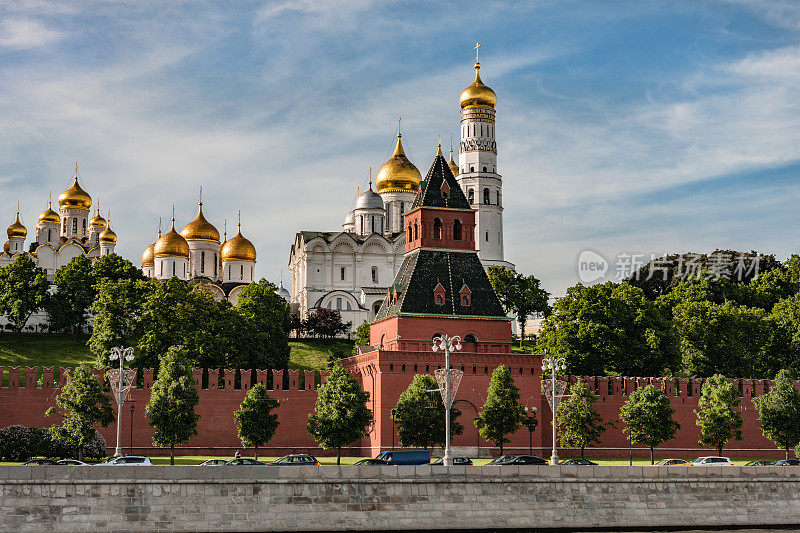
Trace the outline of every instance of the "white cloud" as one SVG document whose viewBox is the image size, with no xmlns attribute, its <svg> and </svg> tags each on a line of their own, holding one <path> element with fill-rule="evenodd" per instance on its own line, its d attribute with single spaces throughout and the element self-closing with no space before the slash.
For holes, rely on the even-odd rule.
<svg viewBox="0 0 800 533">
<path fill-rule="evenodd" d="M 50 29 L 41 22 L 35 19 L 20 17 L 12 17 L 0 21 L 0 48 L 15 49 L 30 49 L 45 46 L 53 43 L 61 39 L 64 34 L 58 31 Z"/>
</svg>

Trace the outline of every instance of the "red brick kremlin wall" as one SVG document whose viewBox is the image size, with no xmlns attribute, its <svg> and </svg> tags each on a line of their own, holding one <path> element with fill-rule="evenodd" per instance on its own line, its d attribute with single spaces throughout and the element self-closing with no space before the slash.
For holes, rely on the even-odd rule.
<svg viewBox="0 0 800 533">
<path fill-rule="evenodd" d="M 458 390 L 455 406 L 462 411 L 464 434 L 453 439 L 453 444 L 472 456 L 479 447 L 482 456 L 489 452 L 490 445 L 479 437 L 472 420 L 483 405 L 492 371 L 499 363 L 509 366 L 521 394 L 521 401 L 525 406 L 538 408 L 539 425 L 532 437 L 533 453 L 549 457 L 551 438 L 549 406 L 540 394 L 541 360 L 536 356 L 497 354 L 458 353 L 451 357 L 452 366 L 464 370 L 465 374 Z M 343 452 L 349 455 L 374 455 L 380 450 L 398 446 L 389 411 L 417 373 L 431 373 L 444 362 L 442 353 L 378 351 L 345 360 L 345 364 L 371 394 L 370 407 L 377 416 L 369 436 Z M 600 396 L 596 408 L 606 420 L 618 420 L 620 408 L 634 388 L 653 383 L 659 386 L 663 383 L 676 411 L 675 418 L 682 426 L 676 438 L 662 446 L 659 456 L 690 456 L 714 454 L 712 450 L 701 450 L 697 444 L 699 432 L 693 412 L 699 400 L 702 380 L 610 377 L 571 378 L 572 383 L 581 378 Z M 225 388 L 217 387 L 218 370 L 208 371 L 206 380 L 201 369 L 194 372 L 200 394 L 198 435 L 178 452 L 184 455 L 210 455 L 229 456 L 240 447 L 233 416 L 251 383 L 251 371 L 242 371 L 242 388 L 235 388 L 234 371 L 225 370 Z M 278 412 L 281 424 L 276 436 L 262 455 L 279 455 L 295 452 L 309 452 L 319 455 L 331 454 L 320 450 L 305 430 L 308 413 L 313 411 L 316 398 L 314 372 L 286 371 L 288 383 L 279 371 L 257 371 L 255 380 L 269 386 L 271 395 L 281 402 Z M 42 368 L 0 368 L 0 427 L 16 424 L 31 426 L 48 426 L 58 422 L 57 417 L 44 417 L 45 410 L 54 404 L 67 371 Z M 741 391 L 745 440 L 731 442 L 725 454 L 733 456 L 783 456 L 761 433 L 752 399 L 767 392 L 773 385 L 771 381 L 753 380 L 734 380 Z M 141 388 L 133 389 L 122 413 L 122 445 L 127 454 L 130 447 L 131 405 L 134 405 L 133 424 L 133 453 L 158 454 L 165 452 L 152 449 L 152 431 L 144 414 L 153 380 L 153 371 L 144 370 Z M 609 428 L 604 434 L 598 450 L 587 450 L 587 455 L 628 456 L 628 443 L 617 422 L 617 429 Z M 511 439 L 506 451 L 524 453 L 528 451 L 529 433 L 523 426 Z M 112 454 L 116 436 L 116 425 L 101 430 Z M 578 455 L 577 451 L 559 450 L 561 457 Z M 320 372 L 315 383 L 327 378 L 328 372 Z M 634 455 L 645 456 L 648 450 L 634 449 Z"/>
</svg>

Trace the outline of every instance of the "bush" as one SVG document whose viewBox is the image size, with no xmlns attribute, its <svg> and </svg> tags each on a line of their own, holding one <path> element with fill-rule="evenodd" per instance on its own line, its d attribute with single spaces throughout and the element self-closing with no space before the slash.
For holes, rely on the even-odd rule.
<svg viewBox="0 0 800 533">
<path fill-rule="evenodd" d="M 0 454 L 4 461 L 11 461 L 15 462 L 26 461 L 31 458 L 30 440 L 31 432 L 29 428 L 19 425 L 12 425 L 0 430 Z"/>
<path fill-rule="evenodd" d="M 12 462 L 24 462 L 33 457 L 64 458 L 73 458 L 77 456 L 77 447 L 68 441 L 54 438 L 49 428 L 34 427 L 30 428 L 19 425 L 13 425 L 0 430 L 0 460 Z M 106 441 L 100 433 L 95 431 L 94 439 L 84 450 L 85 458 L 102 459 L 106 457 Z"/>
</svg>

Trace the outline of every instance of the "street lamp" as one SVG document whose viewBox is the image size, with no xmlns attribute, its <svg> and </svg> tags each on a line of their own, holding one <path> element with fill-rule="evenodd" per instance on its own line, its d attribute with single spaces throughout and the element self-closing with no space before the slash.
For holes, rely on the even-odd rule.
<svg viewBox="0 0 800 533">
<path fill-rule="evenodd" d="M 523 407 L 526 414 L 526 418 L 523 424 L 528 428 L 529 434 L 529 454 L 532 455 L 532 435 L 536 428 L 538 424 L 538 420 L 536 419 L 537 407 L 527 408 L 529 407 Z"/>
<path fill-rule="evenodd" d="M 551 357 L 543 360 L 542 371 L 544 372 L 551 371 L 550 393 L 547 398 L 552 410 L 552 446 L 551 465 L 559 465 L 559 459 L 557 453 L 557 442 L 556 415 L 558 403 L 566 388 L 566 383 L 562 381 L 557 381 L 556 376 L 558 370 L 566 370 L 566 362 L 564 358 Z"/>
<path fill-rule="evenodd" d="M 122 407 L 124 402 L 131 387 L 136 370 L 131 368 L 125 369 L 124 362 L 133 360 L 133 348 L 113 347 L 109 356 L 110 361 L 119 361 L 119 368 L 109 370 L 109 379 L 111 387 L 118 405 L 116 445 L 115 457 L 119 457 L 123 455 L 121 445 L 121 425 Z"/>
<path fill-rule="evenodd" d="M 432 351 L 444 350 L 445 356 L 445 370 L 438 369 L 434 372 L 444 402 L 445 412 L 445 447 L 443 461 L 444 466 L 452 466 L 451 448 L 450 444 L 451 436 L 451 431 L 450 412 L 456 391 L 460 382 L 463 372 L 459 370 L 450 369 L 449 358 L 451 350 L 460 350 L 462 347 L 461 342 L 461 338 L 457 336 L 450 337 L 444 334 L 441 334 L 433 339 Z M 452 394 L 451 391 L 451 382 L 452 384 Z"/>
</svg>

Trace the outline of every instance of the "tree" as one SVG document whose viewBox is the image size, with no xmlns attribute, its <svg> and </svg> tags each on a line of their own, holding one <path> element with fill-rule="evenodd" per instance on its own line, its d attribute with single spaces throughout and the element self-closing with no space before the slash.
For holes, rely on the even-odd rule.
<svg viewBox="0 0 800 533">
<path fill-rule="evenodd" d="M 359 384 L 340 364 L 336 364 L 324 384 L 319 388 L 314 412 L 308 415 L 307 429 L 323 449 L 337 448 L 337 465 L 340 464 L 342 446 L 347 445 L 367 435 L 366 429 L 373 421 L 373 414 L 367 406 L 370 397 L 369 393 L 363 390 Z"/>
<path fill-rule="evenodd" d="M 581 448 L 581 456 L 583 459 L 585 447 L 599 444 L 601 435 L 606 429 L 602 416 L 593 408 L 599 397 L 588 387 L 584 381 L 579 381 L 574 385 L 570 387 L 571 396 L 560 402 L 557 409 L 557 423 L 559 440 L 562 446 L 577 447 Z"/>
<path fill-rule="evenodd" d="M 787 460 L 789 453 L 789 449 L 797 446 L 800 442 L 800 394 L 792 381 L 790 372 L 782 369 L 775 378 L 775 385 L 768 394 L 755 398 L 754 403 L 759 412 L 758 418 L 763 434 L 777 445 L 785 450 Z"/>
<path fill-rule="evenodd" d="M 731 381 L 720 374 L 715 374 L 703 383 L 698 409 L 694 411 L 697 416 L 697 424 L 701 429 L 699 446 L 713 446 L 720 456 L 726 443 L 732 438 L 742 440 L 743 417 L 738 408 L 740 402 L 738 390 Z"/>
<path fill-rule="evenodd" d="M 500 454 L 503 455 L 503 444 L 511 441 L 505 436 L 514 433 L 521 427 L 526 417 L 524 408 L 519 402 L 520 394 L 507 367 L 501 365 L 493 370 L 487 394 L 487 398 L 482 410 L 474 421 L 475 425 L 478 429 L 481 436 L 500 448 Z"/>
<path fill-rule="evenodd" d="M 66 382 L 60 393 L 56 398 L 57 409 L 51 406 L 46 412 L 47 417 L 57 413 L 63 416 L 61 424 L 50 428 L 54 436 L 71 442 L 78 447 L 78 459 L 83 460 L 84 448 L 93 442 L 95 438 L 95 425 L 99 424 L 103 427 L 107 427 L 115 418 L 108 394 L 104 391 L 100 382 L 89 365 L 81 365 L 69 372 Z"/>
<path fill-rule="evenodd" d="M 49 300 L 46 307 L 51 327 L 58 330 L 73 329 L 77 340 L 78 333 L 83 332 L 88 316 L 88 311 L 96 296 L 95 286 L 95 279 L 90 260 L 83 255 L 73 258 L 70 262 L 56 270 L 53 281 L 57 291 Z"/>
<path fill-rule="evenodd" d="M 549 314 L 548 298 L 549 294 L 544 289 L 540 288 L 540 281 L 532 275 L 524 276 L 511 269 L 500 267 L 489 267 L 488 274 L 491 282 L 506 311 L 515 315 L 520 326 L 521 331 L 520 340 L 520 346 L 523 346 L 525 335 L 525 329 L 528 316 L 536 312 L 544 314 Z"/>
<path fill-rule="evenodd" d="M 102 281 L 97 285 L 97 296 L 91 308 L 94 315 L 94 322 L 91 336 L 88 344 L 91 351 L 101 366 L 107 366 L 110 349 L 115 346 L 129 346 L 137 344 L 140 333 L 140 320 L 146 295 L 155 288 L 155 282 L 123 280 L 118 282 Z"/>
<path fill-rule="evenodd" d="M 444 445 L 446 439 L 445 430 L 445 409 L 440 393 L 433 390 L 439 388 L 434 376 L 423 374 L 416 374 L 410 385 L 400 396 L 394 411 L 394 420 L 398 428 L 400 443 L 401 447 L 416 447 L 427 448 L 437 445 Z M 457 409 L 451 408 L 451 435 L 462 435 L 464 428 L 457 420 L 462 413 Z"/>
<path fill-rule="evenodd" d="M 659 389 L 652 385 L 634 390 L 620 411 L 620 419 L 625 425 L 624 432 L 628 433 L 630 442 L 634 444 L 641 444 L 649 447 L 651 463 L 654 464 L 654 448 L 673 438 L 680 426 L 672 417 L 675 411 L 671 406 L 670 401 L 662 389 Z"/>
<path fill-rule="evenodd" d="M 679 367 L 679 353 L 669 314 L 645 296 L 642 290 L 625 282 L 618 284 L 608 282 L 588 287 L 579 284 L 568 289 L 565 296 L 557 302 L 552 313 L 545 321 L 536 348 L 565 357 L 569 373 L 577 375 L 600 375 L 611 374 L 633 376 L 646 376 L 661 375 Z"/>
<path fill-rule="evenodd" d="M 30 255 L 21 253 L 13 262 L 5 267 L 0 268 L 0 313 L 4 314 L 17 334 L 17 339 L 21 341 L 21 332 L 32 315 L 44 307 L 49 297 L 49 284 L 44 270 L 37 267 Z"/>
<path fill-rule="evenodd" d="M 257 358 L 264 366 L 260 368 L 287 368 L 289 359 L 290 348 L 288 344 L 290 320 L 289 304 L 277 293 L 277 286 L 262 278 L 258 283 L 252 283 L 246 286 L 240 293 L 236 309 L 253 327 L 257 338 L 255 344 L 260 351 Z"/>
<path fill-rule="evenodd" d="M 152 386 L 150 399 L 145 410 L 149 425 L 154 428 L 153 443 L 159 446 L 170 446 L 170 464 L 174 466 L 174 448 L 176 444 L 187 442 L 192 436 L 197 434 L 197 423 L 200 417 L 195 412 L 195 408 L 199 401 L 199 396 L 185 350 L 179 346 L 170 348 L 161 360 L 158 375 Z"/>
<path fill-rule="evenodd" d="M 124 280 L 141 281 L 146 279 L 141 269 L 137 267 L 130 261 L 121 257 L 115 253 L 101 256 L 94 261 L 93 266 L 95 279 L 98 281 L 110 281 L 114 282 Z"/>
<path fill-rule="evenodd" d="M 268 443 L 274 436 L 279 425 L 278 416 L 270 411 L 279 407 L 279 402 L 268 395 L 266 387 L 259 382 L 249 390 L 241 404 L 240 409 L 235 412 L 234 416 L 238 429 L 238 434 L 243 446 L 255 446 L 255 458 L 257 461 L 259 447 Z"/>
<path fill-rule="evenodd" d="M 352 355 L 358 355 L 359 351 L 359 346 L 370 346 L 370 323 L 364 320 L 360 326 L 356 330 L 356 338 L 354 346 L 353 345 Z"/>
<path fill-rule="evenodd" d="M 345 333 L 349 331 L 353 322 L 342 323 L 341 314 L 338 310 L 334 310 L 323 308 L 318 308 L 311 312 L 304 322 L 302 329 L 314 336 L 325 338 L 332 338 Z"/>
</svg>

